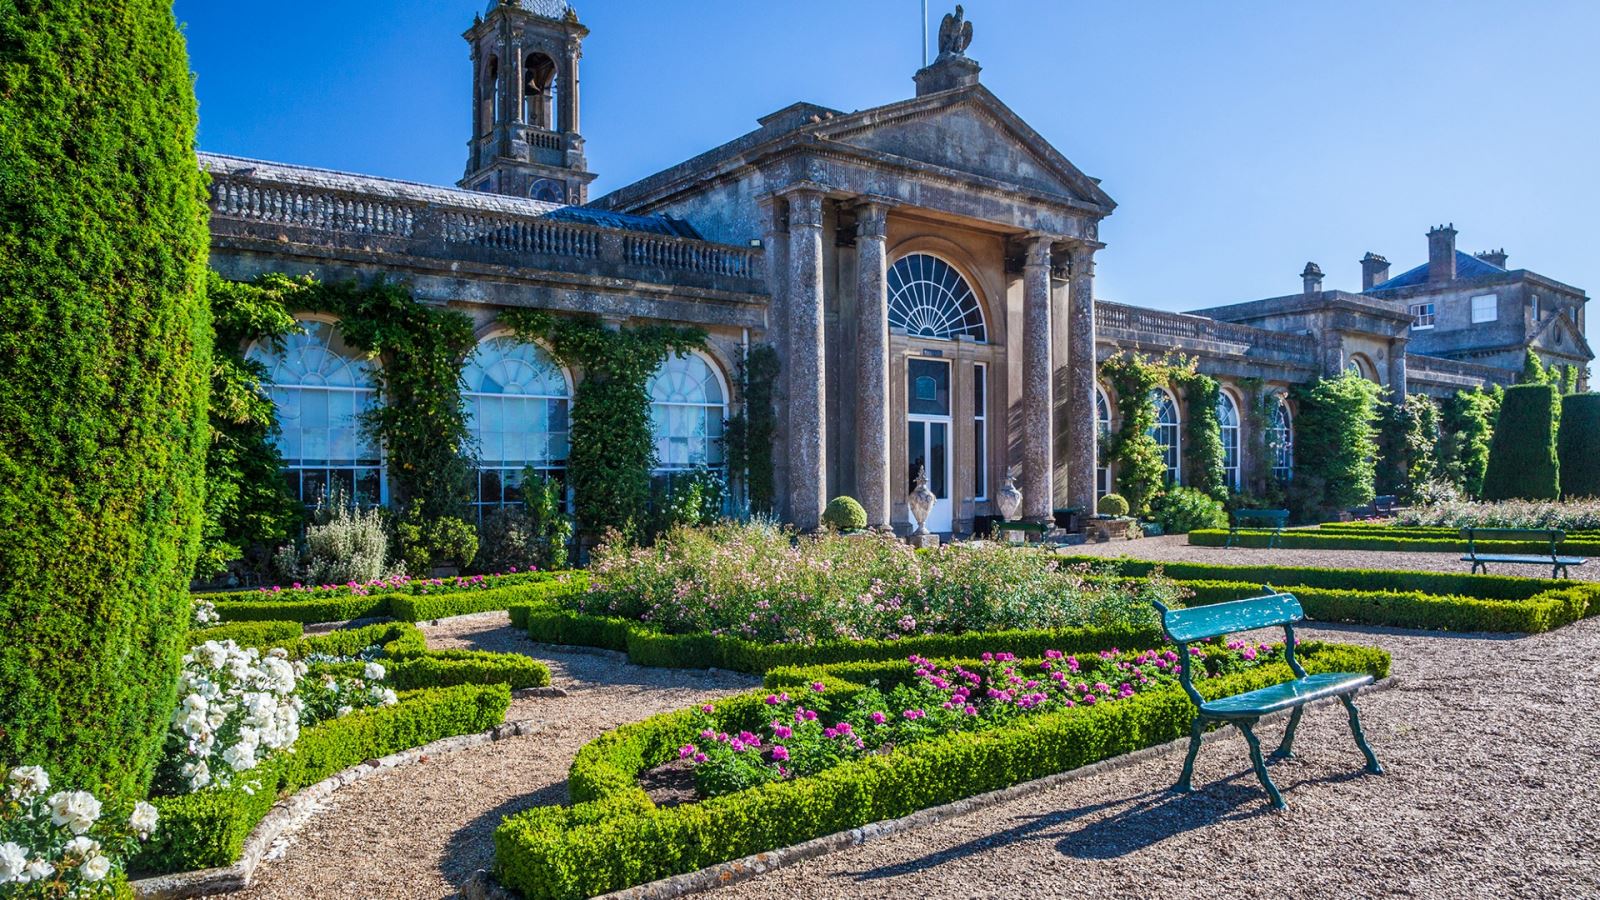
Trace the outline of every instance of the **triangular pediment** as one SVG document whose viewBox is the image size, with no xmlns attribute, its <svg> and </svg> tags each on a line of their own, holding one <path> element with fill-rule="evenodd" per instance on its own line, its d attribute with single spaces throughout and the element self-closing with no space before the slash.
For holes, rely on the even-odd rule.
<svg viewBox="0 0 1600 900">
<path fill-rule="evenodd" d="M 938 169 L 968 174 L 1037 193 L 1111 208 L 1115 205 L 1094 180 L 1081 171 L 983 87 L 971 87 L 927 96 L 844 116 L 823 125 L 817 132 L 821 137 L 876 153 L 927 164 Z"/>
<path fill-rule="evenodd" d="M 1563 355 L 1590 355 L 1589 346 L 1581 331 L 1564 309 L 1553 317 L 1544 321 L 1530 342 L 1533 348 Z"/>
</svg>

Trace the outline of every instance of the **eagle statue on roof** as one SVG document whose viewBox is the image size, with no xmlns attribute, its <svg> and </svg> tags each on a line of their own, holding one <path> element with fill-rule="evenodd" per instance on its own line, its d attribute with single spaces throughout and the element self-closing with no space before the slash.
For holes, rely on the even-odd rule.
<svg viewBox="0 0 1600 900">
<path fill-rule="evenodd" d="M 939 58 L 943 58 L 964 56 L 966 50 L 971 43 L 973 31 L 972 23 L 965 20 L 963 7 L 958 3 L 953 14 L 946 14 L 941 22 L 938 38 Z"/>
</svg>

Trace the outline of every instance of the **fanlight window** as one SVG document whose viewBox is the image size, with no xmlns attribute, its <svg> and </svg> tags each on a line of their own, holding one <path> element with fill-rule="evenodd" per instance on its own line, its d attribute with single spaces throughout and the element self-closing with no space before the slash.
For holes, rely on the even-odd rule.
<svg viewBox="0 0 1600 900">
<path fill-rule="evenodd" d="M 689 469 L 699 466 L 715 467 L 723 464 L 723 427 L 727 414 L 727 397 L 720 377 L 703 355 L 691 354 L 668 357 L 652 377 L 649 386 L 653 432 L 656 446 L 658 471 Z"/>
<path fill-rule="evenodd" d="M 1105 392 L 1097 386 L 1095 396 L 1097 434 L 1098 432 L 1096 480 L 1098 496 L 1103 496 L 1112 492 L 1111 471 L 1107 456 L 1112 423 L 1111 408 L 1109 400 Z"/>
<path fill-rule="evenodd" d="M 475 504 L 480 515 L 501 506 L 521 504 L 525 472 L 530 467 L 543 477 L 562 478 L 569 447 L 570 382 L 564 372 L 542 347 L 506 336 L 484 339 L 464 366 L 463 376 L 469 424 L 476 446 L 479 463 Z"/>
<path fill-rule="evenodd" d="M 1218 397 L 1217 412 L 1221 440 L 1223 447 L 1223 462 L 1227 485 L 1236 491 L 1240 486 L 1240 416 L 1235 402 L 1227 392 L 1221 392 Z"/>
<path fill-rule="evenodd" d="M 1180 484 L 1180 419 L 1177 405 L 1172 395 L 1157 387 L 1151 391 L 1150 400 L 1156 411 L 1155 422 L 1149 433 L 1161 447 L 1163 461 L 1166 468 L 1166 480 L 1169 485 Z"/>
<path fill-rule="evenodd" d="M 946 339 L 962 336 L 978 342 L 986 342 L 987 336 L 981 306 L 975 293 L 960 273 L 942 259 L 928 254 L 911 254 L 899 260 L 888 272 L 888 322 L 890 327 L 916 337 Z"/>
<path fill-rule="evenodd" d="M 308 505 L 316 505 L 331 488 L 360 505 L 372 506 L 384 502 L 384 478 L 380 448 L 361 427 L 361 417 L 378 402 L 372 382 L 373 363 L 361 353 L 346 345 L 333 323 L 301 319 L 302 332 L 286 337 L 281 355 L 264 343 L 251 346 L 248 357 L 266 367 L 268 395 L 276 407 L 279 427 L 276 443 L 285 463 L 285 475 L 291 493 Z"/>
</svg>

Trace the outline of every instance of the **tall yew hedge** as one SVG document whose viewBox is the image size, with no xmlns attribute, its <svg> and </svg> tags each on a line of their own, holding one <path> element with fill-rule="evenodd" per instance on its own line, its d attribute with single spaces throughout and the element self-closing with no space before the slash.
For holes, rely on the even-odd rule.
<svg viewBox="0 0 1600 900">
<path fill-rule="evenodd" d="M 1492 437 L 1483 488 L 1483 499 L 1491 501 L 1510 499 L 1557 499 L 1560 494 L 1560 475 L 1556 444 L 1561 414 L 1561 405 L 1557 387 L 1546 383 L 1517 385 L 1506 389 Z"/>
<path fill-rule="evenodd" d="M 1558 441 L 1558 455 L 1562 497 L 1567 498 L 1600 497 L 1600 393 L 1569 394 L 1563 398 Z"/>
<path fill-rule="evenodd" d="M 210 329 L 204 294 L 207 243 L 205 186 L 194 156 L 196 107 L 184 44 L 167 0 L 0 0 L 0 763 L 47 763 L 60 780 L 126 792 L 148 783 L 174 699 L 175 679 L 188 616 L 187 581 L 194 564 L 202 515 Z"/>
</svg>

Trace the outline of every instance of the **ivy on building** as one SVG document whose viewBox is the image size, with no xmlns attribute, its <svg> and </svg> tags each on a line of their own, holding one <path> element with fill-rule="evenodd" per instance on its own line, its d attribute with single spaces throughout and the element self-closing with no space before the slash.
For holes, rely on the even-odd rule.
<svg viewBox="0 0 1600 900">
<path fill-rule="evenodd" d="M 1161 446 L 1152 433 L 1156 423 L 1156 410 L 1150 394 L 1157 388 L 1193 374 L 1193 361 L 1166 359 L 1155 361 L 1137 353 L 1120 352 L 1101 363 L 1101 375 L 1115 392 L 1118 426 L 1109 436 L 1106 458 L 1114 468 L 1117 492 L 1127 500 L 1134 516 L 1149 513 L 1151 501 L 1166 487 L 1167 469 Z"/>
<path fill-rule="evenodd" d="M 635 534 L 645 526 L 650 496 L 650 478 L 656 459 L 647 386 L 649 379 L 668 355 L 703 348 L 707 335 L 700 329 L 657 325 L 611 328 L 596 317 L 555 317 L 541 310 L 512 309 L 502 313 L 502 319 L 522 340 L 544 340 L 562 362 L 584 374 L 575 392 L 571 411 L 568 483 L 573 488 L 575 512 L 581 529 L 592 538 L 613 527 L 626 535 Z"/>
<path fill-rule="evenodd" d="M 1457 392 L 1440 403 L 1439 436 L 1435 450 L 1435 477 L 1453 485 L 1469 497 L 1476 498 L 1482 496 L 1483 482 L 1488 462 L 1490 444 L 1503 392 L 1499 386 L 1493 385 L 1487 390 L 1477 388 Z"/>
<path fill-rule="evenodd" d="M 779 368 L 778 355 L 773 347 L 764 344 L 753 347 L 739 358 L 736 377 L 743 405 L 728 421 L 725 433 L 727 459 L 730 472 L 742 480 L 742 488 L 752 514 L 771 515 L 775 509 L 775 494 L 773 448 L 776 426 L 774 389 Z"/>
<path fill-rule="evenodd" d="M 1321 378 L 1307 385 L 1294 387 L 1299 412 L 1295 421 L 1295 471 L 1287 493 L 1292 511 L 1303 520 L 1326 519 L 1344 509 L 1370 503 L 1374 497 L 1375 469 L 1378 450 L 1375 425 L 1378 417 L 1379 387 L 1349 370 L 1333 378 Z"/>
<path fill-rule="evenodd" d="M 1439 431 L 1439 411 L 1433 400 L 1423 394 L 1411 394 L 1398 402 L 1391 401 L 1380 404 L 1379 419 L 1379 459 L 1376 472 L 1376 493 L 1396 495 L 1405 505 L 1418 502 L 1419 493 L 1432 478 L 1436 470 L 1435 448 Z"/>
<path fill-rule="evenodd" d="M 1191 368 L 1177 370 L 1174 380 L 1182 389 L 1188 404 L 1185 432 L 1185 457 L 1188 463 L 1188 486 L 1203 493 L 1220 502 L 1227 502 L 1230 493 L 1225 463 L 1225 450 L 1222 440 L 1218 408 L 1221 401 L 1221 386 L 1216 379 L 1195 371 Z"/>
</svg>

